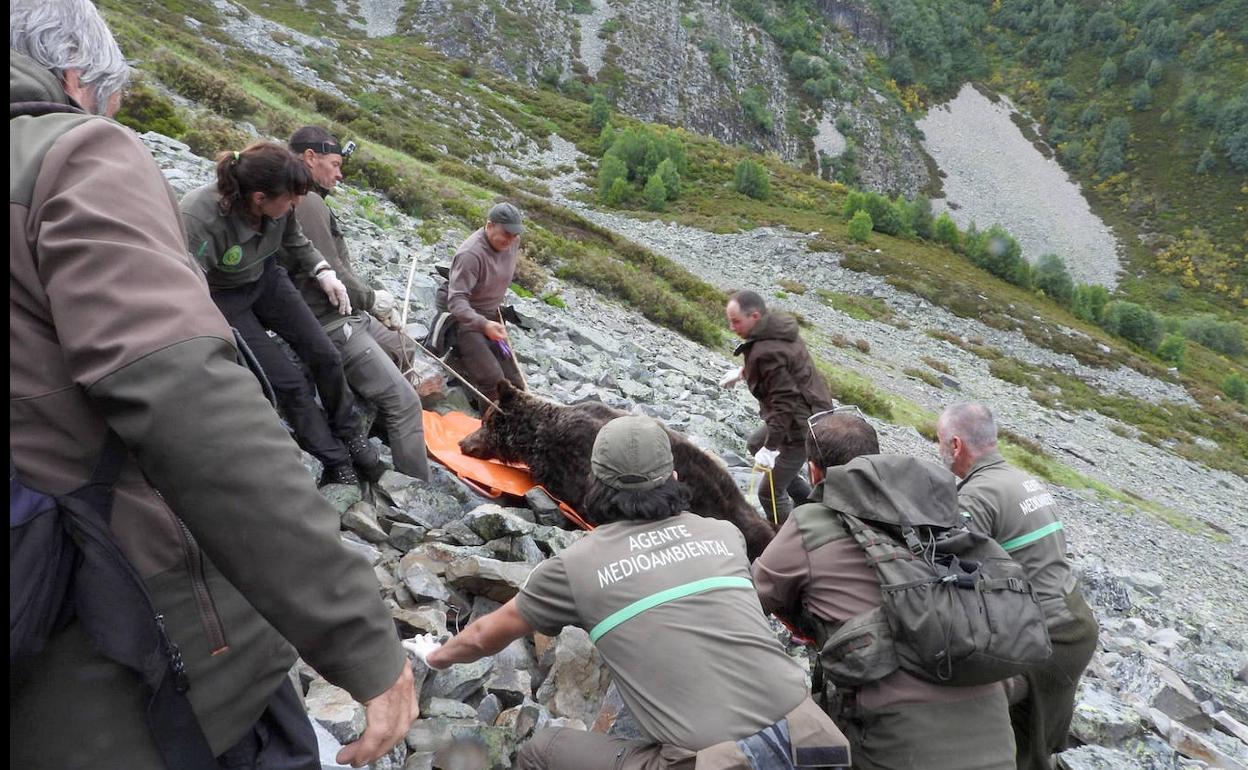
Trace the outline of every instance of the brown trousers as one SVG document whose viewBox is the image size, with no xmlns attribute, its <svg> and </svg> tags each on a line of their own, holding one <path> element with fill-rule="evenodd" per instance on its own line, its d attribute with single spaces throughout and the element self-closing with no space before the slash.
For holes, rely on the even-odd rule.
<svg viewBox="0 0 1248 770">
<path fill-rule="evenodd" d="M 498 382 L 507 379 L 518 388 L 524 389 L 523 380 L 516 364 L 510 356 L 505 356 L 496 345 L 479 332 L 469 330 L 461 326 L 457 329 L 454 353 L 449 361 L 453 368 L 491 401 L 498 402 Z M 483 411 L 488 405 L 478 404 Z"/>
<path fill-rule="evenodd" d="M 568 728 L 544 728 L 519 751 L 515 766 L 519 770 L 751 770 L 751 764 L 734 741 L 725 741 L 697 752 L 672 745 L 623 738 Z M 848 746 L 847 741 L 835 725 L 808 696 L 803 702 L 787 715 L 791 740 L 795 749 Z M 806 767 L 848 767 L 848 765 L 802 765 Z"/>
</svg>

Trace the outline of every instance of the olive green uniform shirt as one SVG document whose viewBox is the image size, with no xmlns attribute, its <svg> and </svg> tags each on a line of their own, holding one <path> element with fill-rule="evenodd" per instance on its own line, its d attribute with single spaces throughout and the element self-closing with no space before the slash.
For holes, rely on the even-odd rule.
<svg viewBox="0 0 1248 770">
<path fill-rule="evenodd" d="M 993 452 L 980 458 L 971 468 L 958 486 L 958 502 L 964 516 L 969 517 L 974 528 L 992 537 L 1017 561 L 1024 567 L 1040 601 L 1050 630 L 1074 620 L 1064 598 L 1076 588 L 1076 580 L 1068 564 L 1066 538 L 1054 499 L 1042 482 L 1024 472 L 1009 466 L 999 453 Z"/>
<path fill-rule="evenodd" d="M 685 513 L 659 521 L 626 521 L 600 526 L 591 535 L 535 568 L 517 597 L 517 608 L 526 621 L 540 632 L 553 635 L 569 624 L 588 630 L 609 668 L 623 699 L 650 740 L 696 751 L 724 741 L 744 738 L 780 720 L 808 696 L 804 673 L 784 652 L 767 623 L 753 585 L 740 532 L 727 522 Z"/>
<path fill-rule="evenodd" d="M 181 201 L 180 208 L 186 229 L 188 249 L 205 271 L 210 289 L 235 288 L 253 283 L 259 279 L 268 260 L 284 255 L 284 264 L 293 275 L 302 272 L 311 273 L 323 257 L 304 235 L 291 213 L 277 219 L 263 218 L 260 232 L 254 230 L 235 214 L 221 215 L 215 182 L 190 191 Z"/>
</svg>

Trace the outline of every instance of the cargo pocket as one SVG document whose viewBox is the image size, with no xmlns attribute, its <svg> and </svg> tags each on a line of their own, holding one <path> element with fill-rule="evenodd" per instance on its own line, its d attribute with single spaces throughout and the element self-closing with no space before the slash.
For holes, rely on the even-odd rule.
<svg viewBox="0 0 1248 770">
<path fill-rule="evenodd" d="M 899 663 L 894 647 L 892 631 L 886 613 L 881 606 L 852 617 L 844 623 L 828 638 L 819 654 L 819 659 L 825 673 L 832 682 L 840 686 L 851 687 L 877 681 L 897 670 Z"/>
</svg>

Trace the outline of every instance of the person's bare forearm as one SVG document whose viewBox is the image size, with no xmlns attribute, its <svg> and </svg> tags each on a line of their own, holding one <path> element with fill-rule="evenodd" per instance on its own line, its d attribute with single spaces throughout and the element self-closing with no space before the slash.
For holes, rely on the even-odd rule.
<svg viewBox="0 0 1248 770">
<path fill-rule="evenodd" d="M 462 633 L 453 637 L 426 657 L 426 661 L 432 668 L 442 669 L 455 664 L 470 663 L 499 652 L 515 640 L 532 633 L 533 629 L 521 617 L 515 607 L 515 600 L 513 599 L 499 609 L 472 622 Z"/>
</svg>

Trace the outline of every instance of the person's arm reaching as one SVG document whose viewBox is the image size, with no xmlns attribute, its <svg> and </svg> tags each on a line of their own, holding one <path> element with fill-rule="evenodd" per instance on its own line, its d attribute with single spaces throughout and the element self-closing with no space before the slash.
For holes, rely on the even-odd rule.
<svg viewBox="0 0 1248 770">
<path fill-rule="evenodd" d="M 421 639 L 416 645 L 404 643 L 419 655 L 430 668 L 440 670 L 459 663 L 469 663 L 498 653 L 517 639 L 530 635 L 535 631 L 518 611 L 514 597 L 500 608 L 476 620 L 460 633 L 439 646 L 435 646 L 427 639 Z"/>
</svg>

